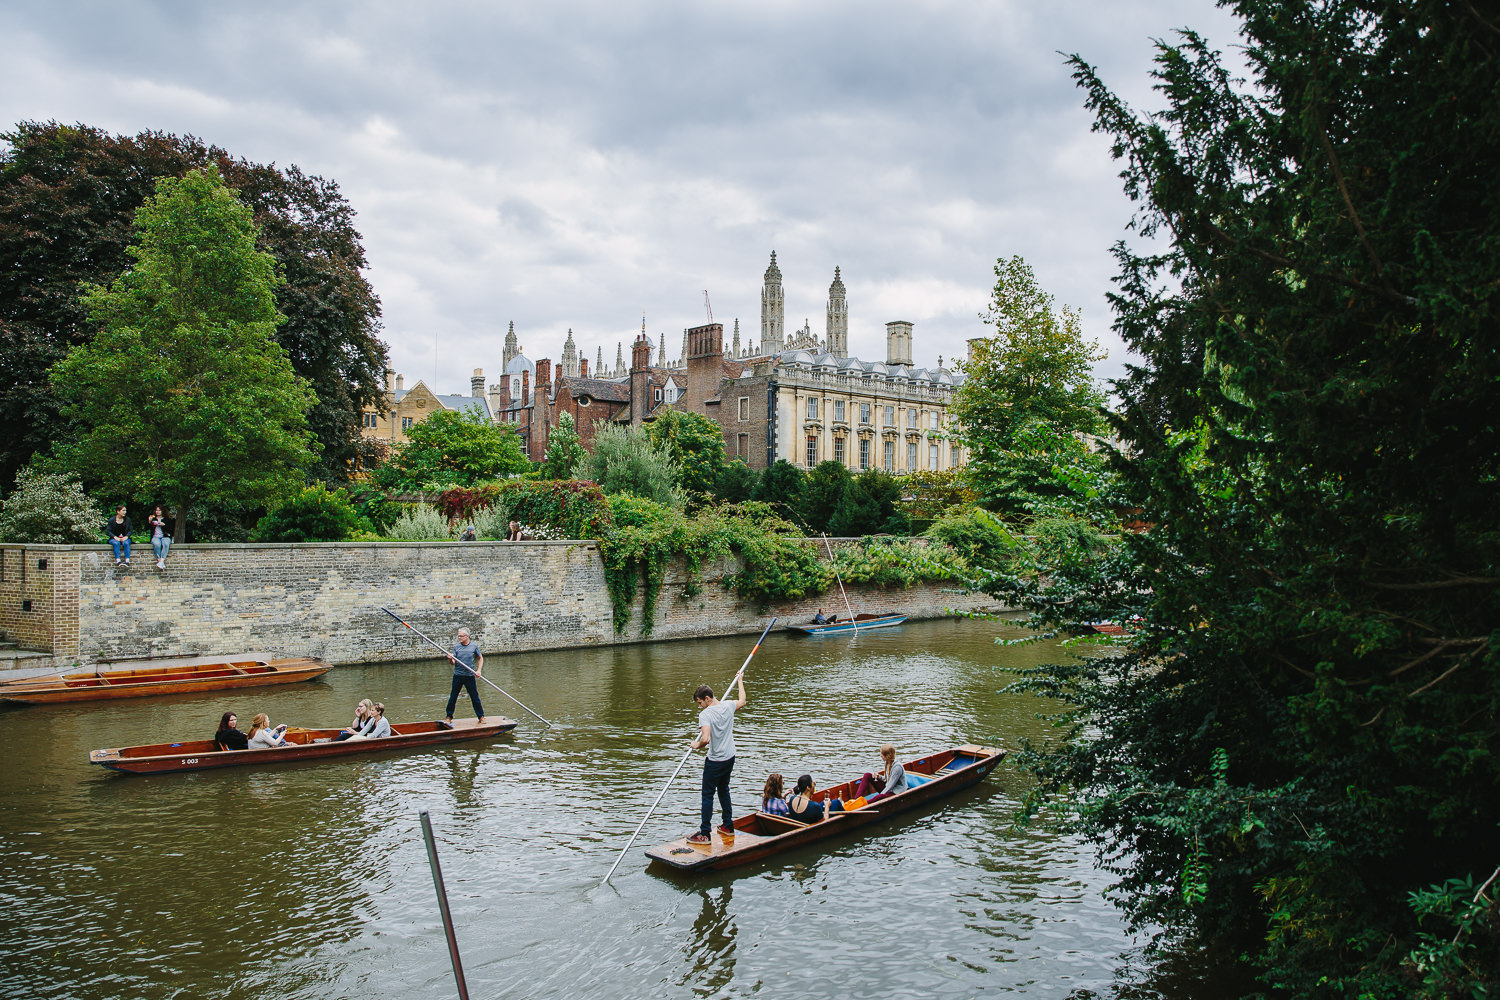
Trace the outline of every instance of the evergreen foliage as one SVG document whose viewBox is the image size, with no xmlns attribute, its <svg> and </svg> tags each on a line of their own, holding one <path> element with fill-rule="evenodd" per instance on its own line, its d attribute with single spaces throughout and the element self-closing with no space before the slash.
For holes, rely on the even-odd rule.
<svg viewBox="0 0 1500 1000">
<path fill-rule="evenodd" d="M 1133 456 L 1117 463 L 1123 497 L 1150 529 L 1097 548 L 1085 533 L 1057 533 L 1079 561 L 1024 596 L 1054 625 L 1141 616 L 1125 655 L 1045 668 L 1026 683 L 1071 704 L 1069 741 L 1025 755 L 1039 782 L 1034 800 L 1098 843 L 1132 918 L 1244 952 L 1274 994 L 1369 998 L 1487 996 L 1500 989 L 1500 925 L 1496 905 L 1500 716 L 1500 445 L 1496 259 L 1500 259 L 1500 101 L 1500 28 L 1475 5 L 1391 0 L 1295 5 L 1239 0 L 1250 86 L 1237 82 L 1205 39 L 1191 32 L 1159 50 L 1155 77 L 1166 108 L 1146 116 L 1129 109 L 1080 58 L 1072 62 L 1099 129 L 1111 135 L 1142 234 L 1163 240 L 1142 254 L 1121 243 L 1116 330 L 1143 360 L 1117 387 L 1126 407 L 1115 428 Z"/>
<path fill-rule="evenodd" d="M 825 460 L 812 469 L 802 481 L 799 500 L 800 520 L 810 534 L 829 532 L 834 515 L 854 480 L 842 461 Z"/>
<path fill-rule="evenodd" d="M 607 494 L 628 493 L 674 507 L 683 507 L 684 501 L 678 486 L 678 469 L 666 448 L 654 442 L 643 429 L 614 425 L 602 426 L 594 439 L 594 449 L 576 473 L 596 483 Z"/>
<path fill-rule="evenodd" d="M 350 539 L 356 531 L 371 532 L 374 526 L 359 517 L 350 502 L 347 491 L 341 489 L 329 491 L 324 483 L 317 483 L 267 513 L 257 525 L 255 533 L 257 541 L 278 542 L 341 541 Z"/>
<path fill-rule="evenodd" d="M 654 419 L 644 426 L 647 436 L 670 456 L 676 471 L 676 484 L 691 509 L 711 500 L 717 487 L 725 465 L 723 432 L 717 423 L 702 415 L 669 407 L 659 409 Z"/>
<path fill-rule="evenodd" d="M 250 215 L 212 166 L 158 183 L 158 191 L 136 214 L 137 241 L 126 249 L 134 264 L 107 288 L 92 287 L 86 297 L 92 320 L 103 327 L 95 338 L 75 348 L 51 371 L 51 378 L 80 433 L 61 450 L 67 467 L 99 479 L 109 491 L 142 497 L 165 496 L 178 511 L 176 534 L 181 542 L 193 504 L 273 504 L 299 489 L 317 446 L 306 428 L 306 414 L 315 399 L 306 382 L 297 376 L 273 334 L 283 318 L 276 310 L 274 291 L 280 282 L 273 257 L 255 249 L 256 228 Z"/>
<path fill-rule="evenodd" d="M 806 474 L 786 459 L 779 459 L 762 471 L 754 499 L 771 506 L 782 518 L 800 516 L 802 485 Z"/>
<path fill-rule="evenodd" d="M 759 482 L 759 476 L 741 460 L 737 459 L 725 463 L 715 489 L 715 494 L 722 502 L 739 503 L 753 498 Z"/>
<path fill-rule="evenodd" d="M 104 537 L 103 526 L 107 516 L 86 493 L 75 476 L 46 472 L 28 466 L 17 475 L 15 488 L 0 505 L 0 541 L 48 544 L 80 544 L 99 541 Z"/>
<path fill-rule="evenodd" d="M 572 415 L 565 412 L 560 415 L 558 423 L 549 434 L 548 446 L 540 470 L 541 478 L 549 480 L 570 479 L 587 456 L 582 444 Z"/>
<path fill-rule="evenodd" d="M 392 521 L 390 527 L 384 532 L 384 537 L 390 540 L 405 541 L 438 541 L 453 540 L 454 534 L 451 524 L 443 515 L 433 508 L 424 504 L 418 504 L 410 507 Z"/>
<path fill-rule="evenodd" d="M 832 536 L 853 537 L 881 533 L 904 534 L 909 526 L 908 519 L 897 508 L 897 501 L 901 495 L 901 487 L 894 476 L 872 467 L 851 480 L 829 522 L 828 530 Z"/>
</svg>

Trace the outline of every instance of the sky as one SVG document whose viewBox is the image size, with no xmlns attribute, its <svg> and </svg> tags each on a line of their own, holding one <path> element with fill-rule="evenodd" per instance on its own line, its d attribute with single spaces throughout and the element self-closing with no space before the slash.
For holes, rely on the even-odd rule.
<svg viewBox="0 0 1500 1000">
<path fill-rule="evenodd" d="M 1109 351 L 1095 371 L 1104 380 L 1121 374 L 1129 355 L 1110 327 L 1111 250 L 1132 217 L 1106 137 L 1095 133 L 1063 54 L 1079 53 L 1135 108 L 1156 107 L 1149 74 L 1155 40 L 1191 26 L 1223 50 L 1236 44 L 1234 19 L 1205 0 L 735 3 L 426 2 L 15 2 L 0 3 L 0 123 L 55 120 L 128 133 L 149 129 L 194 135 L 251 161 L 292 165 L 336 181 L 356 212 L 395 369 L 442 392 L 467 393 L 473 368 L 498 381 L 505 330 L 511 321 L 529 358 L 559 358 L 568 329 L 592 365 L 601 346 L 608 365 L 642 327 L 676 359 L 684 328 L 707 322 L 706 296 L 729 341 L 737 317 L 743 343 L 760 340 L 760 286 L 772 250 L 783 274 L 788 334 L 807 321 L 820 337 L 835 265 L 848 289 L 850 354 L 885 361 L 885 322 L 913 321 L 916 365 L 962 357 L 967 339 L 981 335 L 996 258 L 1022 255 L 1057 302 L 1081 309 L 1085 335 Z"/>
</svg>

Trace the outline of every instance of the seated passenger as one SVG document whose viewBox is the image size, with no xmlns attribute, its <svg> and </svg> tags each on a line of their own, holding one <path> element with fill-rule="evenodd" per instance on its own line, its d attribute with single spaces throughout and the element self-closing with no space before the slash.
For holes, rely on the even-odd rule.
<svg viewBox="0 0 1500 1000">
<path fill-rule="evenodd" d="M 880 749 L 884 767 L 878 774 L 865 773 L 861 779 L 856 794 L 871 801 L 890 796 L 907 790 L 908 785 L 904 768 L 901 764 L 895 761 L 895 750 L 891 744 L 885 744 Z"/>
<path fill-rule="evenodd" d="M 371 716 L 359 733 L 350 739 L 372 739 L 388 737 L 392 735 L 391 726 L 384 716 L 385 708 L 384 703 L 374 703 Z"/>
<path fill-rule="evenodd" d="M 824 616 L 822 609 L 819 609 L 813 620 L 813 624 L 818 625 L 829 624 L 829 619 Z"/>
<path fill-rule="evenodd" d="M 234 712 L 225 712 L 221 718 L 221 722 L 214 738 L 214 747 L 216 751 L 243 750 L 247 748 L 248 739 L 245 733 L 237 729 L 237 718 Z"/>
<path fill-rule="evenodd" d="M 810 775 L 804 774 L 797 781 L 793 795 L 788 802 L 790 817 L 807 823 L 815 823 L 821 821 L 825 816 L 824 804 L 815 800 L 813 796 L 817 790 Z"/>
<path fill-rule="evenodd" d="M 358 703 L 350 727 L 343 729 L 334 737 L 334 741 L 346 740 L 359 733 L 365 726 L 373 714 L 373 703 L 368 699 L 361 699 Z"/>
<path fill-rule="evenodd" d="M 283 724 L 272 728 L 267 713 L 259 713 L 253 718 L 248 740 L 248 748 L 276 748 L 289 746 L 284 736 L 287 726 Z"/>
<path fill-rule="evenodd" d="M 780 815 L 784 816 L 789 814 L 789 807 L 784 797 L 783 778 L 780 773 L 773 773 L 768 776 L 763 791 L 762 811 L 775 815 Z"/>
</svg>

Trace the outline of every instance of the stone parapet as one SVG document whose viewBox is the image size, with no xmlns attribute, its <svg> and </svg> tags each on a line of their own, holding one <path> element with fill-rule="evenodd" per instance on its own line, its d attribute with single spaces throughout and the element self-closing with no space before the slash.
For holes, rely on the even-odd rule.
<svg viewBox="0 0 1500 1000">
<path fill-rule="evenodd" d="M 524 542 L 372 542 L 174 546 L 164 572 L 143 556 L 132 569 L 117 568 L 107 546 L 0 545 L 0 630 L 22 646 L 52 654 L 51 662 L 27 662 L 53 668 L 125 658 L 215 655 L 252 651 L 319 656 L 336 663 L 367 663 L 424 657 L 432 650 L 379 609 L 387 606 L 442 643 L 458 628 L 468 626 L 488 654 L 758 632 L 772 613 L 801 623 L 820 607 L 843 613 L 836 592 L 760 610 L 722 588 L 721 579 L 738 568 L 732 558 L 704 568 L 693 589 L 680 571 L 669 573 L 657 602 L 652 635 L 640 636 L 640 599 L 625 633 L 616 634 L 597 541 L 528 541 Z M 900 611 L 918 619 L 995 606 L 992 599 L 935 584 L 906 589 L 848 588 L 855 610 Z"/>
</svg>

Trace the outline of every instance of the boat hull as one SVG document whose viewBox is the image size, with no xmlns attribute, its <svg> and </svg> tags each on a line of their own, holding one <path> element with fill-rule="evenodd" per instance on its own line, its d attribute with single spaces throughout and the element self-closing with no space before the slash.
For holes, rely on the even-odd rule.
<svg viewBox="0 0 1500 1000">
<path fill-rule="evenodd" d="M 648 849 L 645 853 L 651 861 L 680 871 L 697 872 L 735 867 L 860 829 L 972 786 L 985 778 L 1006 757 L 1006 751 L 991 747 L 963 746 L 904 764 L 910 774 L 929 779 L 924 784 L 850 812 L 835 812 L 816 824 L 804 824 L 758 812 L 735 820 L 736 836 L 730 839 L 714 832 L 709 845 L 692 845 L 684 838 Z M 929 774 L 917 768 L 940 766 L 941 761 L 961 754 L 973 758 L 973 762 L 944 773 Z M 853 781 L 818 792 L 818 800 L 845 799 L 852 794 Z"/>
<path fill-rule="evenodd" d="M 902 615 L 882 615 L 850 622 L 846 621 L 822 625 L 796 625 L 788 626 L 789 630 L 808 635 L 853 634 L 874 629 L 894 627 L 903 624 L 908 616 Z"/>
<path fill-rule="evenodd" d="M 280 660 L 248 660 L 228 658 L 221 661 L 165 667 L 70 673 L 0 683 L 0 701 L 28 704 L 46 704 L 119 699 L 295 683 L 316 678 L 331 669 L 332 665 L 320 659 L 306 657 Z"/>
<path fill-rule="evenodd" d="M 135 774 L 175 773 L 241 766 L 254 766 L 377 754 L 412 748 L 494 738 L 512 731 L 518 722 L 501 716 L 480 725 L 477 720 L 456 720 L 450 724 L 435 722 L 393 724 L 393 736 L 376 739 L 333 741 L 340 729 L 290 730 L 286 738 L 300 742 L 281 748 L 221 751 L 214 749 L 212 740 L 92 750 L 88 762 L 117 771 Z"/>
</svg>

